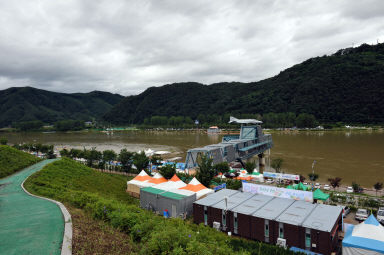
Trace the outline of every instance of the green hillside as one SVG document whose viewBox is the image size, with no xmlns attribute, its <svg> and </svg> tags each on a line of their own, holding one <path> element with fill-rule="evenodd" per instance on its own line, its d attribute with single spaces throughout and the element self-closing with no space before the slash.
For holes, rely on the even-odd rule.
<svg viewBox="0 0 384 255">
<path fill-rule="evenodd" d="M 16 122 L 39 120 L 45 123 L 52 123 L 61 120 L 71 119 L 78 120 L 87 121 L 93 118 L 98 119 L 123 98 L 121 95 L 105 92 L 95 91 L 88 93 L 79 93 L 69 94 L 52 92 L 30 87 L 25 87 L 17 88 L 15 87 L 0 91 L 0 128 Z"/>
<path fill-rule="evenodd" d="M 25 168 L 40 161 L 41 161 L 41 159 L 27 153 L 18 150 L 9 146 L 4 145 L 0 145 L 0 178 L 2 178 L 12 174 L 17 171 Z"/>
<path fill-rule="evenodd" d="M 131 197 L 125 192 L 126 186 L 126 177 L 97 172 L 81 164 L 65 158 L 48 165 L 27 179 L 25 186 L 27 190 L 35 194 L 55 199 L 82 210 L 97 220 L 101 220 L 126 234 L 133 253 L 138 254 L 238 254 L 261 254 L 265 255 L 274 254 L 295 254 L 295 253 L 273 245 L 229 237 L 224 233 L 219 232 L 212 228 L 179 219 L 166 219 L 149 211 L 139 208 L 137 199 Z M 119 245 L 111 235 L 110 240 L 112 248 Z M 98 245 L 93 246 L 92 240 L 88 239 L 87 247 L 97 247 Z M 78 248 L 77 238 L 73 245 Z M 74 229 L 78 228 L 74 224 Z"/>
<path fill-rule="evenodd" d="M 150 88 L 138 95 L 127 97 L 114 107 L 104 116 L 105 120 L 114 123 L 143 123 L 145 119 L 154 116 L 188 116 L 194 119 L 201 115 L 250 114 L 282 113 L 291 112 L 297 115 L 304 113 L 312 114 L 320 121 L 326 123 L 338 122 L 361 123 L 384 123 L 384 70 L 384 44 L 379 44 L 372 46 L 364 44 L 359 47 L 340 50 L 332 55 L 312 58 L 285 70 L 271 78 L 257 82 L 245 83 L 218 83 L 210 85 L 205 85 L 197 83 L 180 83 Z"/>
</svg>

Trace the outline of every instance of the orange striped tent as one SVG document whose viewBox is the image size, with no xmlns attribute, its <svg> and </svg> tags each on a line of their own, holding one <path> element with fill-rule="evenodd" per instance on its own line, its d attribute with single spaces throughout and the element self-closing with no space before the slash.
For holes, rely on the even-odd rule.
<svg viewBox="0 0 384 255">
<path fill-rule="evenodd" d="M 178 189 L 187 185 L 175 175 L 177 174 L 175 174 L 171 179 L 166 182 L 163 182 L 152 187 L 159 189 L 169 191 L 169 190 Z"/>
<path fill-rule="evenodd" d="M 155 184 L 150 183 L 149 180 L 150 182 L 153 178 L 147 174 L 143 169 L 136 177 L 131 180 L 127 182 L 127 190 L 126 190 L 131 196 L 138 197 L 140 196 L 140 188 L 149 186 L 153 186 Z"/>
<path fill-rule="evenodd" d="M 158 184 L 163 183 L 168 181 L 159 173 L 156 173 L 154 177 L 150 178 L 152 179 L 148 181 L 149 183 Z"/>
<path fill-rule="evenodd" d="M 188 190 L 193 192 L 196 193 L 197 200 L 209 194 L 214 192 L 213 190 L 208 188 L 203 185 L 194 177 L 188 185 L 184 187 L 180 188 L 181 189 Z"/>
</svg>

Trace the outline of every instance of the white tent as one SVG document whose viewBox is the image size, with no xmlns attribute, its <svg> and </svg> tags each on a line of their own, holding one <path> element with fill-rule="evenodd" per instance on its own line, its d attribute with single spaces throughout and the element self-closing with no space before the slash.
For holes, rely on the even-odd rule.
<svg viewBox="0 0 384 255">
<path fill-rule="evenodd" d="M 155 188 L 163 190 L 168 191 L 181 188 L 187 186 L 187 184 L 186 184 L 176 176 L 176 173 L 169 181 L 158 184 L 152 187 Z"/>
<path fill-rule="evenodd" d="M 184 187 L 180 188 L 182 190 L 188 190 L 193 192 L 196 193 L 197 200 L 211 193 L 215 193 L 214 192 L 213 190 L 208 188 L 203 185 L 194 177 L 190 182 L 189 184 Z"/>
<path fill-rule="evenodd" d="M 372 214 L 364 222 L 359 224 L 348 230 L 342 242 L 343 250 L 343 255 L 373 255 L 384 254 L 384 227 L 380 225 L 380 224 Z"/>
</svg>

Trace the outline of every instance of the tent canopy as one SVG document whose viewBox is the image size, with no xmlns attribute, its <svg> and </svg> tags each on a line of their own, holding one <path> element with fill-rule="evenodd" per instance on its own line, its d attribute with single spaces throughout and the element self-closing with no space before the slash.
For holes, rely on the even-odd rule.
<svg viewBox="0 0 384 255">
<path fill-rule="evenodd" d="M 300 183 L 293 186 L 293 188 L 297 190 L 301 190 L 306 191 L 310 189 L 301 182 Z"/>
<path fill-rule="evenodd" d="M 368 218 L 368 219 L 358 225 L 355 226 L 347 232 L 345 237 L 342 242 L 343 248 L 343 254 L 379 254 L 384 254 L 384 229 L 372 214 Z"/>
<path fill-rule="evenodd" d="M 319 189 L 316 189 L 313 193 L 313 199 L 321 200 L 326 201 L 329 197 L 330 195 L 323 192 Z"/>
<path fill-rule="evenodd" d="M 289 185 L 285 188 L 289 189 L 293 189 L 295 188 L 291 185 Z"/>
</svg>

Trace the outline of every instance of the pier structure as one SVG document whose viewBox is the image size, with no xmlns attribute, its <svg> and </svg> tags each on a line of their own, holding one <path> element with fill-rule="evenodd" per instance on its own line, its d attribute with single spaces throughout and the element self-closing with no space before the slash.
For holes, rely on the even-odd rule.
<svg viewBox="0 0 384 255">
<path fill-rule="evenodd" d="M 246 160 L 256 155 L 259 157 L 259 167 L 260 171 L 264 170 L 265 163 L 264 152 L 273 147 L 272 136 L 269 134 L 264 134 L 260 124 L 263 122 L 253 119 L 238 119 L 231 117 L 229 123 L 237 123 L 241 124 L 240 135 L 225 135 L 223 138 L 221 143 L 209 145 L 199 148 L 194 148 L 187 151 L 186 162 L 186 168 L 193 168 L 198 166 L 199 159 L 203 154 L 211 158 L 214 164 L 224 162 L 228 162 L 238 161 L 243 164 L 243 160 Z"/>
</svg>

